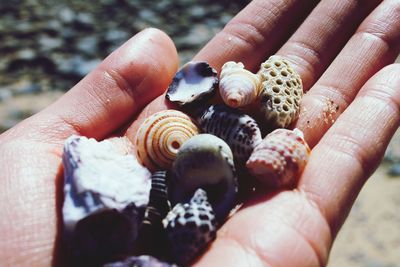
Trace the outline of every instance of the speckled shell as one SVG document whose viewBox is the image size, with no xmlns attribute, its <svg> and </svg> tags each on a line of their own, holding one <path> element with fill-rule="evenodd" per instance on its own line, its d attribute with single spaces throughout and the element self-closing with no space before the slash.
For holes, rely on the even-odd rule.
<svg viewBox="0 0 400 267">
<path fill-rule="evenodd" d="M 195 259 L 194 258 L 204 251 L 210 242 L 215 239 L 216 235 L 217 224 L 213 210 L 207 199 L 206 191 L 198 189 L 189 203 L 182 204 L 178 204 L 171 210 L 163 221 L 164 226 L 166 230 L 174 261 L 185 266 Z"/>
<path fill-rule="evenodd" d="M 271 56 L 268 60 L 261 64 L 261 67 L 258 73 L 261 75 L 262 83 L 262 87 L 259 96 L 260 110 L 263 115 L 264 119 L 267 123 L 271 124 L 271 128 L 285 128 L 297 119 L 299 112 L 301 99 L 303 94 L 303 89 L 300 77 L 290 65 L 288 61 L 278 56 Z"/>
<path fill-rule="evenodd" d="M 251 72 L 245 69 L 242 63 L 238 63 L 231 61 L 225 63 L 222 67 L 220 77 L 219 91 L 222 98 L 226 105 L 230 106 L 234 108 L 243 107 L 248 105 L 254 102 L 258 95 L 261 86 L 261 82 L 260 75 L 251 73 Z"/>
<path fill-rule="evenodd" d="M 268 186 L 290 188 L 295 186 L 308 160 L 310 149 L 304 139 L 301 131 L 297 129 L 292 130 L 282 129 L 277 129 L 266 136 L 262 142 L 255 148 L 246 165 L 250 172 L 260 181 Z"/>
<path fill-rule="evenodd" d="M 154 257 L 147 255 L 143 255 L 139 256 L 132 256 L 125 259 L 121 261 L 111 263 L 107 263 L 101 267 L 178 267 L 177 265 L 164 262 L 161 261 Z"/>
<path fill-rule="evenodd" d="M 169 169 L 179 149 L 183 143 L 191 137 L 199 133 L 197 126 L 191 121 L 190 117 L 182 112 L 175 110 L 166 110 L 154 114 L 145 120 L 140 127 L 136 136 L 136 147 L 138 157 L 142 163 L 144 165 L 151 170 L 164 169 Z"/>
<path fill-rule="evenodd" d="M 180 106 L 189 106 L 204 101 L 204 102 L 214 94 L 218 85 L 217 71 L 210 66 L 207 62 L 202 62 L 192 61 L 184 65 L 176 74 L 166 93 L 166 98 L 170 101 Z"/>
<path fill-rule="evenodd" d="M 234 157 L 235 163 L 243 167 L 252 152 L 255 146 L 259 144 L 262 139 L 260 130 L 255 120 L 249 116 L 239 111 L 223 105 L 212 105 L 196 116 L 196 121 L 203 132 L 212 134 L 224 140 L 232 150 Z"/>
<path fill-rule="evenodd" d="M 193 137 L 184 144 L 179 151 L 170 171 L 170 182 L 169 193 L 172 204 L 187 202 L 193 194 L 198 188 L 202 188 L 207 191 L 209 198 L 217 217 L 218 221 L 223 221 L 235 204 L 235 199 L 237 191 L 237 179 L 233 161 L 233 155 L 228 145 L 221 139 L 215 136 L 208 134 L 201 134 Z"/>
</svg>

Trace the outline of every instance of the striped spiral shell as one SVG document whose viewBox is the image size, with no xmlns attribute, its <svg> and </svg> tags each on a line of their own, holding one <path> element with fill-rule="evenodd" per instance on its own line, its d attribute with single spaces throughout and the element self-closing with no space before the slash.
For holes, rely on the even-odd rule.
<svg viewBox="0 0 400 267">
<path fill-rule="evenodd" d="M 168 169 L 171 165 L 179 149 L 184 142 L 199 132 L 197 126 L 191 121 L 190 117 L 182 112 L 175 110 L 166 110 L 154 114 L 145 120 L 140 127 L 136 136 L 136 146 L 138 157 L 145 166 L 151 170 L 161 169 Z"/>
<path fill-rule="evenodd" d="M 148 225 L 152 225 L 161 224 L 162 219 L 166 216 L 170 209 L 170 205 L 168 201 L 166 179 L 166 171 L 157 171 L 152 174 L 151 179 L 152 179 L 151 186 L 149 201 L 145 211 L 144 218 L 142 223 Z"/>
<path fill-rule="evenodd" d="M 163 228 L 162 221 L 171 209 L 168 199 L 166 179 L 167 175 L 167 171 L 155 171 L 151 177 L 151 187 L 149 199 L 149 202 L 144 213 L 144 217 L 139 232 L 138 240 L 137 242 L 138 246 L 137 250 L 142 254 L 162 255 L 165 246 L 166 240 L 164 237 L 165 233 Z"/>
<path fill-rule="evenodd" d="M 215 135 L 224 140 L 232 150 L 235 162 L 243 167 L 252 152 L 255 146 L 259 144 L 262 139 L 260 130 L 255 120 L 249 116 L 237 110 L 221 105 L 211 105 L 197 116 L 196 120 L 203 132 Z"/>
<path fill-rule="evenodd" d="M 261 80 L 259 74 L 254 74 L 244 68 L 244 66 L 241 62 L 237 63 L 232 61 L 229 61 L 222 66 L 220 77 L 219 91 L 222 98 L 226 105 L 230 106 L 234 108 L 243 107 L 253 103 L 256 99 L 260 89 L 261 84 Z"/>
<path fill-rule="evenodd" d="M 303 138 L 303 133 L 297 129 L 292 130 L 282 129 L 277 129 L 266 136 L 260 144 L 255 148 L 246 165 L 250 172 L 263 183 L 269 186 L 290 188 L 295 186 L 308 160 L 310 149 L 309 147 Z"/>
</svg>

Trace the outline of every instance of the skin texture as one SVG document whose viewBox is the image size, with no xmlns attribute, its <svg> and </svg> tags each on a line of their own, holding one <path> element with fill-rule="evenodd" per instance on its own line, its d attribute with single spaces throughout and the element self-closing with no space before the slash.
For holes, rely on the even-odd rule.
<svg viewBox="0 0 400 267">
<path fill-rule="evenodd" d="M 254 0 L 199 52 L 195 59 L 208 61 L 218 69 L 228 60 L 242 61 L 248 69 L 257 70 L 260 63 L 275 52 L 291 60 L 304 81 L 305 95 L 299 120 L 295 126 L 304 131 L 305 137 L 312 148 L 311 156 L 296 189 L 252 196 L 242 209 L 227 221 L 219 231 L 216 240 L 209 249 L 195 264 L 201 266 L 325 266 L 332 243 L 362 186 L 378 165 L 389 141 L 400 123 L 400 64 L 391 64 L 400 51 L 400 4 L 399 0 L 371 1 L 305 1 L 296 0 L 284 1 Z M 42 266 L 57 265 L 62 262 L 58 235 L 61 225 L 60 208 L 62 204 L 62 177 L 61 156 L 63 141 L 73 133 L 103 139 L 127 128 L 124 134 L 132 140 L 143 118 L 167 107 L 162 96 L 152 100 L 166 89 L 178 66 L 177 53 L 170 39 L 158 30 L 148 29 L 135 36 L 107 58 L 103 63 L 55 103 L 0 136 L 0 237 L 0 261 L 7 266 Z M 334 105 L 335 112 L 324 121 L 326 105 Z"/>
</svg>

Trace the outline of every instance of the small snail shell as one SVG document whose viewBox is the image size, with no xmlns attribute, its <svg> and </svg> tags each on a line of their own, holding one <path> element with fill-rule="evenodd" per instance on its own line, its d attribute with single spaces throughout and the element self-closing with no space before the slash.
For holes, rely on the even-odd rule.
<svg viewBox="0 0 400 267">
<path fill-rule="evenodd" d="M 136 136 L 136 146 L 138 157 L 145 166 L 151 170 L 155 170 L 160 168 L 167 169 L 170 167 L 179 149 L 184 142 L 199 132 L 197 126 L 191 121 L 190 117 L 182 112 L 175 110 L 166 110 L 154 114 L 145 120 L 140 127 Z"/>
<path fill-rule="evenodd" d="M 262 139 L 260 130 L 255 120 L 251 117 L 239 111 L 223 105 L 212 105 L 197 115 L 196 120 L 203 132 L 215 135 L 224 140 L 232 150 L 235 162 L 243 167 L 256 145 L 260 143 Z"/>
<path fill-rule="evenodd" d="M 244 68 L 244 66 L 241 62 L 237 63 L 232 61 L 229 61 L 222 66 L 220 78 L 219 91 L 222 98 L 226 105 L 230 106 L 234 108 L 243 107 L 255 101 L 259 92 L 261 85 L 261 80 L 259 74 L 254 74 Z"/>
<path fill-rule="evenodd" d="M 309 147 L 303 138 L 303 133 L 297 129 L 292 130 L 282 129 L 277 129 L 266 136 L 260 144 L 255 148 L 246 165 L 250 172 L 260 181 L 268 186 L 281 187 L 291 187 L 295 186 L 308 160 L 310 149 Z"/>
</svg>

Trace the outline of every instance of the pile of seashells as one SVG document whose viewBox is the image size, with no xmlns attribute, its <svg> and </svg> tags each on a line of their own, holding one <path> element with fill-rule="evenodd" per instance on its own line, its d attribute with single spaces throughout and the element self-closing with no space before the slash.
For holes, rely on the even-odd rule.
<svg viewBox="0 0 400 267">
<path fill-rule="evenodd" d="M 276 56 L 272 56 L 260 66 L 260 70 L 255 74 L 245 69 L 242 63 L 228 62 L 223 65 L 219 78 L 217 72 L 205 62 L 189 62 L 177 73 L 167 91 L 166 98 L 176 105 L 176 110 L 165 110 L 152 115 L 145 120 L 138 131 L 135 142 L 136 157 L 129 151 L 123 151 L 110 140 L 99 142 L 83 137 L 73 136 L 66 140 L 63 158 L 65 177 L 63 216 L 66 242 L 75 264 L 99 266 L 107 262 L 118 261 L 103 266 L 159 266 L 188 265 L 200 255 L 216 237 L 216 232 L 240 201 L 238 196 L 244 184 L 257 184 L 274 188 L 294 188 L 311 152 L 299 129 L 286 130 L 298 117 L 303 90 L 300 78 L 286 59 Z M 117 262 L 127 255 L 152 255 L 148 256 L 132 256 Z"/>
</svg>

